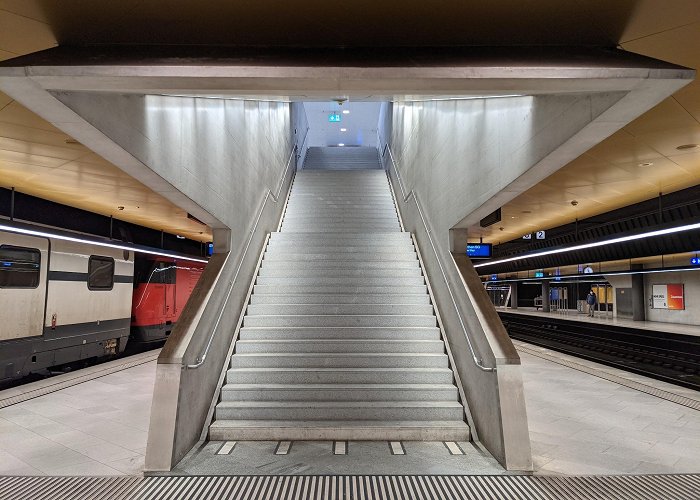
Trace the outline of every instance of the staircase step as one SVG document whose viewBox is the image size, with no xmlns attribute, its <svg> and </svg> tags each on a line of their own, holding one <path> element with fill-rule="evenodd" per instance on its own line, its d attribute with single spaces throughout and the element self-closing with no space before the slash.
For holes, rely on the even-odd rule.
<svg viewBox="0 0 700 500">
<path fill-rule="evenodd" d="M 448 357 L 442 353 L 325 353 L 320 353 L 236 353 L 231 357 L 230 368 L 369 368 L 373 367 L 382 368 L 402 368 L 406 367 L 431 368 L 448 367 Z"/>
<path fill-rule="evenodd" d="M 329 440 L 419 441 L 449 441 L 462 442 L 471 440 L 469 428 L 464 422 L 452 421 L 367 421 L 363 420 L 349 421 L 304 421 L 264 420 L 235 421 L 223 420 L 214 422 L 210 427 L 209 439 L 220 441 L 268 440 L 273 441 L 287 440 L 291 441 L 310 440 Z"/>
<path fill-rule="evenodd" d="M 338 246 L 312 245 L 308 245 L 296 245 L 293 249 L 295 253 L 322 254 L 327 252 L 331 252 L 335 254 L 353 254 L 359 252 L 374 252 L 397 255 L 402 254 L 416 258 L 415 248 L 409 244 L 393 246 L 386 245 L 370 247 L 371 246 Z M 276 245 L 267 247 L 265 254 L 265 258 L 269 258 L 287 255 L 291 250 L 289 246 Z"/>
<path fill-rule="evenodd" d="M 433 314 L 433 307 L 429 304 L 318 304 L 293 304 L 280 303 L 276 304 L 250 304 L 247 309 L 247 314 L 251 316 L 260 315 L 315 315 L 322 316 L 353 315 L 424 315 L 428 316 Z"/>
<path fill-rule="evenodd" d="M 354 286 L 346 285 L 342 286 L 336 285 L 319 286 L 309 285 L 254 285 L 254 294 L 296 294 L 314 294 L 380 294 L 387 293 L 391 294 L 399 292 L 403 294 L 427 294 L 427 286 L 404 286 L 399 289 L 393 286 Z"/>
<path fill-rule="evenodd" d="M 406 232 L 391 232 L 380 235 L 368 235 L 364 233 L 344 233 L 334 232 L 322 234 L 318 234 L 307 238 L 301 236 L 293 233 L 278 232 L 271 233 L 270 241 L 274 241 L 278 240 L 283 241 L 291 241 L 302 242 L 316 240 L 321 240 L 325 241 L 332 240 L 358 240 L 375 242 L 378 241 L 386 241 L 393 240 L 408 241 L 412 240 L 410 233 Z"/>
<path fill-rule="evenodd" d="M 279 278 L 284 277 L 290 278 L 335 277 L 382 277 L 386 278 L 395 277 L 411 277 L 422 278 L 421 270 L 417 267 L 402 269 L 370 268 L 357 268 L 357 266 L 352 268 L 329 269 L 319 268 L 300 269 L 261 267 L 258 277 L 275 277 Z"/>
<path fill-rule="evenodd" d="M 393 286 L 397 287 L 408 286 L 418 286 L 424 284 L 425 280 L 422 276 L 414 277 L 349 277 L 345 276 L 333 277 L 281 277 L 259 276 L 255 283 L 259 285 L 320 285 L 371 286 Z"/>
<path fill-rule="evenodd" d="M 385 340 L 351 339 L 309 339 L 239 340 L 236 344 L 236 354 L 259 353 L 438 353 L 442 354 L 446 351 L 442 340 L 412 340 L 404 339 Z"/>
<path fill-rule="evenodd" d="M 457 388 L 451 384 L 227 384 L 222 387 L 221 395 L 222 401 L 304 401 L 308 402 L 317 401 L 456 401 L 458 397 Z"/>
<path fill-rule="evenodd" d="M 355 262 L 357 267 L 362 267 L 364 262 L 379 261 L 415 261 L 417 256 L 407 253 L 402 253 L 398 254 L 389 252 L 359 252 L 348 254 L 333 252 L 327 252 L 314 254 L 308 253 L 297 253 L 296 249 L 290 248 L 290 252 L 283 254 L 284 253 L 265 255 L 264 259 L 271 261 L 277 260 L 290 261 L 350 261 Z"/>
<path fill-rule="evenodd" d="M 270 419 L 279 420 L 395 420 L 408 417 L 412 420 L 420 421 L 425 420 L 456 420 L 461 421 L 463 417 L 463 406 L 454 401 L 437 402 L 395 401 L 380 402 L 376 401 L 358 402 L 314 402 L 313 407 L 306 402 L 296 402 L 292 401 L 278 402 L 252 401 L 223 401 L 216 406 L 215 415 L 217 420 L 225 419 L 230 420 L 240 419 L 245 420 L 266 420 Z"/>
<path fill-rule="evenodd" d="M 417 258 L 413 260 L 399 261 L 367 261 L 360 263 L 353 261 L 336 260 L 332 261 L 304 261 L 298 260 L 294 261 L 274 260 L 267 260 L 263 259 L 261 269 L 288 269 L 292 270 L 311 269 L 324 269 L 328 270 L 335 269 L 371 269 L 375 270 L 382 269 L 416 269 L 421 270 Z"/>
<path fill-rule="evenodd" d="M 276 340 L 299 339 L 321 339 L 325 340 L 344 339 L 358 339 L 377 340 L 390 339 L 425 340 L 433 340 L 440 339 L 440 330 L 436 327 L 410 327 L 396 328 L 386 327 L 382 328 L 370 327 L 359 328 L 351 327 L 337 327 L 333 328 L 323 327 L 243 327 L 240 331 L 240 338 L 244 340 Z"/>
<path fill-rule="evenodd" d="M 244 317 L 243 326 L 249 327 L 302 327 L 306 326 L 313 327 L 341 327 L 345 326 L 366 327 L 432 327 L 437 325 L 435 315 L 378 315 L 338 315 L 328 316 L 306 315 L 257 315 Z"/>
<path fill-rule="evenodd" d="M 227 370 L 226 381 L 230 384 L 242 383 L 247 384 L 257 383 L 264 384 L 268 383 L 279 384 L 306 384 L 310 383 L 331 384 L 337 383 L 358 384 L 453 384 L 453 372 L 448 368 L 374 368 L 239 368 Z"/>
<path fill-rule="evenodd" d="M 264 304 L 327 304 L 331 305 L 350 304 L 430 304 L 430 297 L 426 294 L 403 295 L 393 294 L 357 294 L 353 295 L 331 294 L 252 294 L 250 303 L 255 305 Z"/>
</svg>

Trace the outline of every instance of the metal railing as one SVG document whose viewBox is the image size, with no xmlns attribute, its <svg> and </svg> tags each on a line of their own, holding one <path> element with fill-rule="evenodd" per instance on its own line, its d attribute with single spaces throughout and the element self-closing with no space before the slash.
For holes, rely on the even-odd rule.
<svg viewBox="0 0 700 500">
<path fill-rule="evenodd" d="M 298 150 L 298 145 L 295 144 L 289 156 L 276 193 L 274 193 L 268 188 L 265 197 L 259 210 L 254 225 L 249 231 L 248 239 L 233 278 L 229 283 L 229 287 L 224 302 L 220 308 L 217 318 L 204 350 L 196 359 L 195 364 L 188 364 L 184 366 L 187 369 L 197 369 L 203 365 L 211 348 L 211 346 L 231 295 L 254 235 L 267 203 L 270 198 L 277 204 L 286 178 L 289 167 Z"/>
<path fill-rule="evenodd" d="M 431 235 L 431 231 L 425 219 L 417 193 L 413 189 L 408 193 L 406 193 L 400 173 L 397 167 L 395 159 L 388 143 L 385 143 L 384 150 L 389 153 L 390 164 L 393 166 L 403 198 L 403 202 L 406 203 L 410 197 L 414 199 L 419 215 L 424 227 L 444 281 L 456 312 L 468 346 L 473 362 L 480 370 L 488 372 L 495 372 L 497 368 L 483 365 L 482 360 L 477 354 L 472 343 L 447 277 L 435 245 Z"/>
</svg>

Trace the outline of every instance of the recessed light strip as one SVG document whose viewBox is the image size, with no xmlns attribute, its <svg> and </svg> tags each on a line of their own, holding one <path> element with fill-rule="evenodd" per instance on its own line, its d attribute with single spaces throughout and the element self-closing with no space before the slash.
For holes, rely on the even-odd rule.
<svg viewBox="0 0 700 500">
<path fill-rule="evenodd" d="M 567 247 L 537 252 L 508 258 L 476 264 L 473 266 L 476 268 L 527 259 L 569 252 L 619 243 L 653 237 L 700 229 L 700 223 L 686 225 L 657 230 L 645 233 L 620 237 L 596 242 Z"/>
<path fill-rule="evenodd" d="M 473 100 L 484 99 L 512 98 L 517 97 L 523 97 L 526 95 L 516 94 L 512 94 L 510 95 L 496 95 L 474 96 L 466 96 L 448 97 L 436 98 L 414 99 L 407 99 L 392 101 L 395 102 L 407 102 L 411 103 L 416 102 L 441 101 Z"/>
<path fill-rule="evenodd" d="M 649 274 L 675 272 L 700 271 L 700 267 L 682 267 L 678 268 L 654 269 L 627 271 L 610 271 L 586 274 L 568 275 L 536 277 L 518 278 L 510 278 L 495 280 L 488 280 L 483 283 L 497 283 L 514 282 L 537 281 L 552 281 L 558 283 L 569 283 L 572 281 L 564 281 L 581 278 L 593 278 L 600 277 L 604 279 L 607 276 L 635 275 L 640 274 Z"/>
<path fill-rule="evenodd" d="M 209 260 L 184 255 L 173 252 L 162 251 L 139 246 L 109 243 L 101 241 L 82 238 L 46 231 L 42 231 L 2 224 L 0 224 L 0 230 L 32 236 L 57 239 L 58 240 L 89 244 L 107 248 L 131 251 L 151 255 L 174 258 L 187 261 L 196 262 L 207 263 Z"/>
</svg>

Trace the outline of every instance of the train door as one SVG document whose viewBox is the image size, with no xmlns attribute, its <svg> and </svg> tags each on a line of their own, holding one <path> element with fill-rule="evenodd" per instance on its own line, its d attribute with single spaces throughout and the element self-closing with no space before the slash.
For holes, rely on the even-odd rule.
<svg viewBox="0 0 700 500">
<path fill-rule="evenodd" d="M 49 255 L 49 243 L 47 239 L 2 232 L 0 236 L 0 305 L 0 326 L 0 341 L 36 336 L 41 336 L 43 332 Z"/>
</svg>

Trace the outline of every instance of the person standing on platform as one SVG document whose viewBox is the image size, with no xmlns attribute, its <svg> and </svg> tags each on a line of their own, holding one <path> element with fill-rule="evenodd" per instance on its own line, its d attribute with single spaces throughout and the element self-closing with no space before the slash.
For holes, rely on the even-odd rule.
<svg viewBox="0 0 700 500">
<path fill-rule="evenodd" d="M 590 317 L 594 317 L 594 309 L 596 302 L 596 295 L 592 289 L 591 289 L 588 294 L 586 298 L 586 301 L 588 305 L 588 316 Z"/>
</svg>

